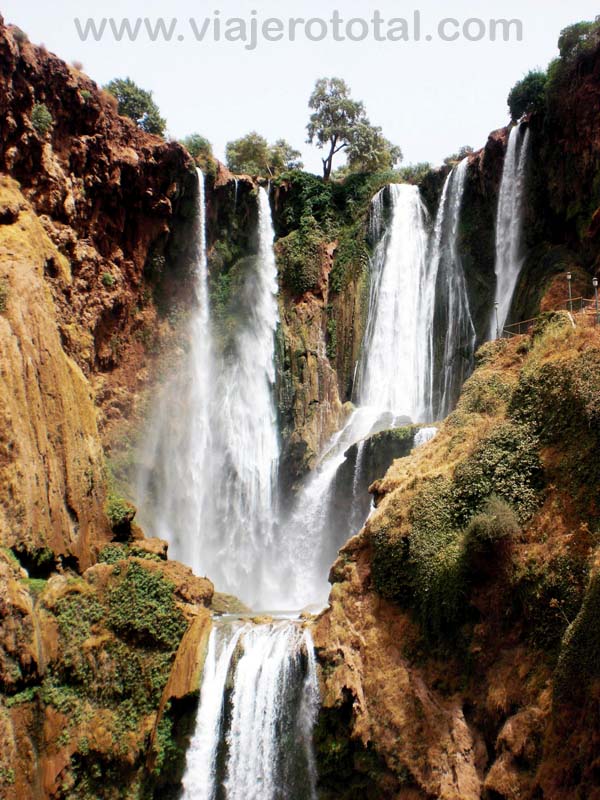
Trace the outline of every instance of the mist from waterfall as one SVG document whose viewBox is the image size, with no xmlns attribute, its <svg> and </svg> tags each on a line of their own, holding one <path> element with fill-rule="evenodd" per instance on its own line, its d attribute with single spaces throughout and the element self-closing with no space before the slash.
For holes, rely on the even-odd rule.
<svg viewBox="0 0 600 800">
<path fill-rule="evenodd" d="M 523 130 L 523 125 L 517 125 L 511 129 L 505 158 L 499 196 L 496 227 L 496 261 L 495 265 L 496 281 L 495 301 L 498 305 L 497 318 L 493 313 L 490 328 L 490 338 L 496 338 L 497 332 L 501 334 L 508 321 L 516 288 L 524 262 L 522 236 L 528 153 L 530 137 L 529 127 Z"/>
<path fill-rule="evenodd" d="M 138 504 L 143 524 L 151 534 L 169 541 L 171 556 L 189 565 L 197 575 L 208 574 L 220 590 L 240 596 L 247 603 L 261 603 L 267 580 L 268 556 L 273 540 L 277 504 L 275 488 L 279 453 L 279 438 L 273 392 L 275 377 L 274 352 L 275 331 L 278 323 L 277 272 L 273 247 L 274 233 L 268 194 L 262 187 L 258 192 L 257 255 L 247 259 L 238 293 L 233 337 L 223 356 L 217 355 L 213 340 L 208 297 L 204 181 L 200 172 L 197 211 L 194 229 L 196 306 L 189 326 L 190 349 L 185 368 L 177 370 L 165 388 L 156 407 L 139 477 Z"/>
<path fill-rule="evenodd" d="M 206 248 L 205 179 L 198 169 L 198 188 L 194 221 L 191 233 L 195 308 L 189 326 L 190 348 L 182 366 L 172 376 L 160 394 L 152 415 L 152 422 L 142 455 L 143 466 L 138 476 L 137 499 L 141 523 L 152 534 L 169 542 L 171 555 L 197 570 L 201 569 L 202 532 L 212 529 L 214 518 L 211 481 L 205 479 L 206 465 L 211 457 L 214 430 L 212 424 L 215 398 L 212 389 L 214 378 L 214 354 L 212 345 Z"/>
<path fill-rule="evenodd" d="M 465 277 L 459 247 L 460 218 L 469 161 L 466 157 L 449 174 L 445 182 L 438 207 L 430 249 L 429 270 L 422 309 L 424 318 L 428 321 L 428 329 L 425 333 L 428 351 L 426 361 L 428 368 L 424 387 L 427 419 L 444 419 L 452 409 L 458 398 L 462 385 L 472 370 L 477 337 L 470 310 Z"/>
<path fill-rule="evenodd" d="M 309 631 L 292 619 L 259 624 L 223 620 L 214 626 L 210 636 L 194 736 L 187 754 L 182 800 L 294 800 L 301 798 L 316 800 L 316 769 L 312 743 L 312 733 L 319 703 L 318 683 L 313 643 Z"/>
<path fill-rule="evenodd" d="M 424 333 L 427 323 L 420 315 L 419 306 L 427 271 L 427 215 L 417 187 L 405 184 L 393 184 L 381 190 L 371 202 L 370 237 L 375 246 L 370 266 L 370 293 L 366 328 L 356 380 L 356 407 L 341 430 L 334 435 L 323 453 L 315 471 L 305 479 L 288 519 L 284 521 L 287 546 L 286 562 L 288 575 L 286 605 L 297 609 L 308 603 L 324 603 L 328 590 L 327 575 L 338 549 L 353 531 L 343 523 L 339 526 L 332 518 L 332 485 L 349 447 L 374 433 L 418 420 L 424 409 L 422 388 L 423 378 L 427 370 Z M 335 535 L 336 527 L 341 527 L 343 533 Z"/>
</svg>

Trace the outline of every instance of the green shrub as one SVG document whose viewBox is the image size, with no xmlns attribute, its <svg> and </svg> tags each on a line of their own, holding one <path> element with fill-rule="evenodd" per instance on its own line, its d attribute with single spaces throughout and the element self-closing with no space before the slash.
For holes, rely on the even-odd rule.
<svg viewBox="0 0 600 800">
<path fill-rule="evenodd" d="M 522 521 L 528 520 L 539 504 L 538 493 L 543 486 L 543 472 L 539 452 L 539 441 L 529 427 L 508 422 L 501 425 L 488 437 L 479 443 L 472 454 L 458 466 L 455 472 L 453 493 L 456 521 L 459 527 L 466 525 L 474 514 L 481 510 L 485 501 L 494 493 L 513 507 Z"/>
<path fill-rule="evenodd" d="M 561 59 L 568 61 L 575 58 L 583 53 L 593 50 L 600 40 L 600 19 L 594 22 L 590 21 L 583 21 L 570 26 L 562 30 L 558 42 L 558 46 Z"/>
<path fill-rule="evenodd" d="M 125 499 L 113 492 L 110 492 L 105 505 L 105 512 L 109 520 L 113 530 L 129 526 L 135 517 L 136 511 L 135 507 Z"/>
<path fill-rule="evenodd" d="M 520 532 L 520 526 L 518 516 L 510 505 L 497 496 L 493 495 L 484 504 L 483 511 L 472 518 L 466 530 L 465 546 L 468 551 L 475 552 L 486 550 L 497 543 L 516 538 Z"/>
<path fill-rule="evenodd" d="M 336 249 L 334 264 L 330 274 L 329 285 L 332 292 L 339 293 L 343 291 L 351 280 L 359 277 L 363 270 L 368 267 L 369 259 L 369 253 L 365 238 L 365 225 L 362 221 L 353 226 L 343 228 L 338 237 L 338 245 Z"/>
<path fill-rule="evenodd" d="M 80 92 L 82 98 L 87 102 L 91 100 L 93 96 L 91 91 L 87 89 L 82 89 Z"/>
<path fill-rule="evenodd" d="M 585 591 L 588 577 L 588 567 L 585 559 L 577 558 L 570 555 L 559 555 L 546 560 L 530 559 L 525 565 L 518 568 L 513 581 L 513 593 L 516 616 L 524 626 L 526 634 L 532 644 L 549 655 L 556 657 L 561 640 L 567 628 L 579 612 Z"/>
<path fill-rule="evenodd" d="M 512 393 L 511 385 L 502 380 L 501 376 L 496 373 L 489 375 L 475 372 L 464 385 L 459 405 L 460 409 L 469 413 L 492 414 L 497 413 L 510 400 Z"/>
<path fill-rule="evenodd" d="M 326 354 L 330 362 L 334 362 L 337 356 L 337 322 L 333 317 L 327 320 L 326 332 L 327 330 L 326 347 Z"/>
<path fill-rule="evenodd" d="M 281 269 L 283 285 L 295 295 L 301 295 L 318 287 L 322 266 L 324 242 L 313 218 L 305 218 L 298 230 L 293 231 L 286 237 L 277 242 L 276 251 Z"/>
<path fill-rule="evenodd" d="M 432 164 L 428 162 L 423 162 L 412 165 L 406 165 L 398 170 L 400 178 L 405 182 L 413 184 L 420 184 L 428 173 L 432 172 L 434 168 Z"/>
<path fill-rule="evenodd" d="M 127 546 L 123 544 L 112 543 L 105 546 L 101 551 L 98 558 L 99 562 L 113 565 L 128 558 L 129 550 Z"/>
<path fill-rule="evenodd" d="M 109 288 L 113 287 L 116 283 L 116 279 L 111 273 L 107 272 L 103 272 L 101 279 L 102 283 L 105 287 Z"/>
<path fill-rule="evenodd" d="M 531 71 L 512 88 L 507 101 L 511 116 L 512 121 L 516 122 L 523 116 L 529 113 L 543 110 L 545 106 L 546 93 L 547 73 L 538 70 Z"/>
<path fill-rule="evenodd" d="M 158 574 L 135 562 L 129 565 L 127 571 L 118 584 L 109 594 L 109 625 L 118 633 L 139 643 L 156 644 L 170 651 L 175 650 L 186 628 L 185 618 L 176 605 L 173 585 Z"/>
<path fill-rule="evenodd" d="M 37 103 L 32 107 L 31 118 L 31 123 L 37 133 L 43 137 L 52 129 L 54 122 L 52 115 L 46 105 Z"/>
<path fill-rule="evenodd" d="M 198 159 L 204 159 L 212 157 L 212 147 L 209 140 L 197 133 L 195 133 L 186 137 L 180 142 L 188 151 L 193 158 Z"/>
<path fill-rule="evenodd" d="M 103 88 L 118 100 L 118 113 L 132 119 L 141 130 L 160 136 L 164 135 L 166 121 L 160 116 L 160 112 L 152 96 L 152 92 L 145 90 L 138 86 L 130 78 L 114 79 Z"/>
<path fill-rule="evenodd" d="M 452 509 L 452 482 L 444 478 L 435 478 L 427 482 L 413 500 L 410 511 L 412 527 L 409 537 L 399 538 L 386 532 L 379 532 L 373 538 L 373 579 L 376 590 L 385 597 L 399 601 L 414 610 L 425 634 L 430 638 L 438 639 L 454 633 L 467 616 L 467 571 L 464 557 L 463 536 L 454 524 Z"/>
</svg>

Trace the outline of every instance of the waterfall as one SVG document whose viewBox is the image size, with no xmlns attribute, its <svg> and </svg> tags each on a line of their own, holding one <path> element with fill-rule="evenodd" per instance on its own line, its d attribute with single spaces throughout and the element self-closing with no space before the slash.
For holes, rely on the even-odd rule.
<svg viewBox="0 0 600 800">
<path fill-rule="evenodd" d="M 493 314 L 490 329 L 490 338 L 496 338 L 496 326 L 502 332 L 508 320 L 515 291 L 524 262 L 522 242 L 523 216 L 523 207 L 525 196 L 526 175 L 530 133 L 528 127 L 523 134 L 523 125 L 513 127 L 510 134 L 504 164 L 499 196 L 496 229 L 496 262 L 495 266 L 496 280 L 495 301 L 498 305 L 498 321 Z"/>
<path fill-rule="evenodd" d="M 373 201 L 374 225 L 380 229 L 380 237 L 371 266 L 371 282 L 367 328 L 358 372 L 356 396 L 358 405 L 374 408 L 416 420 L 422 412 L 422 382 L 426 367 L 420 342 L 422 323 L 419 302 L 426 274 L 427 233 L 425 225 L 426 213 L 417 187 L 404 184 L 394 184 L 383 190 Z M 382 192 L 389 192 L 391 203 L 391 222 L 385 229 L 382 212 Z"/>
<path fill-rule="evenodd" d="M 424 318 L 428 321 L 428 329 L 426 333 L 428 369 L 425 384 L 425 405 L 427 409 L 425 416 L 432 420 L 446 417 L 455 404 L 464 381 L 473 369 L 476 334 L 470 311 L 464 272 L 459 251 L 459 224 L 469 159 L 464 159 L 447 177 L 438 207 L 432 240 L 428 277 L 422 306 Z"/>
<path fill-rule="evenodd" d="M 274 486 L 278 464 L 279 444 L 273 389 L 275 380 L 274 349 L 278 317 L 276 264 L 273 248 L 274 235 L 268 193 L 260 188 L 258 195 L 257 254 L 246 260 L 238 294 L 232 341 L 223 356 L 217 357 L 213 341 L 208 301 L 204 180 L 199 172 L 197 218 L 194 230 L 196 307 L 190 325 L 190 350 L 186 369 L 178 370 L 166 387 L 156 407 L 140 473 L 137 497 L 143 524 L 151 534 L 169 540 L 171 556 L 189 565 L 198 574 L 209 574 L 221 590 L 240 596 L 246 603 L 260 603 L 265 589 L 266 569 L 272 544 L 276 509 Z"/>
<path fill-rule="evenodd" d="M 375 245 L 370 267 L 370 290 L 367 322 L 360 360 L 357 370 L 356 408 L 342 429 L 334 435 L 322 455 L 317 469 L 306 478 L 285 525 L 287 546 L 287 605 L 298 608 L 310 602 L 325 602 L 328 571 L 338 549 L 352 532 L 350 525 L 333 519 L 331 493 L 336 474 L 344 462 L 346 452 L 350 446 L 379 431 L 409 423 L 423 414 L 423 380 L 427 370 L 426 349 L 422 344 L 426 322 L 420 317 L 419 304 L 427 274 L 427 247 L 426 212 L 417 187 L 404 184 L 393 184 L 380 191 L 373 199 L 369 224 L 370 236 Z M 357 459 L 356 470 L 361 468 L 362 459 Z"/>
<path fill-rule="evenodd" d="M 318 683 L 311 633 L 296 621 L 284 620 L 259 625 L 237 621 L 216 623 L 210 638 L 194 735 L 188 752 L 183 783 L 183 800 L 293 800 L 300 798 L 316 800 L 316 770 L 312 744 L 312 732 L 319 704 Z"/>
<path fill-rule="evenodd" d="M 274 235 L 268 194 L 262 187 L 259 191 L 258 252 L 253 268 L 247 271 L 238 302 L 243 306 L 244 318 L 237 332 L 231 352 L 227 356 L 218 382 L 220 441 L 219 455 L 222 463 L 221 480 L 214 490 L 218 506 L 219 535 L 211 544 L 209 574 L 217 579 L 222 575 L 223 581 L 219 585 L 250 603 L 260 602 L 266 590 L 269 551 L 273 542 L 276 501 L 274 489 L 279 457 L 279 441 L 274 400 L 275 366 L 274 354 L 275 334 L 279 319 L 277 296 L 277 269 L 273 247 Z"/>
<path fill-rule="evenodd" d="M 154 535 L 169 541 L 171 556 L 201 570 L 201 531 L 211 526 L 213 517 L 211 481 L 205 479 L 206 465 L 210 458 L 212 442 L 212 417 L 214 406 L 212 388 L 214 371 L 209 303 L 206 246 L 205 182 L 202 172 L 198 169 L 198 187 L 195 219 L 192 231 L 193 243 L 193 281 L 195 304 L 189 331 L 190 349 L 184 368 L 178 371 L 160 395 L 154 411 L 142 458 L 144 466 L 138 477 L 137 498 L 142 523 Z"/>
</svg>

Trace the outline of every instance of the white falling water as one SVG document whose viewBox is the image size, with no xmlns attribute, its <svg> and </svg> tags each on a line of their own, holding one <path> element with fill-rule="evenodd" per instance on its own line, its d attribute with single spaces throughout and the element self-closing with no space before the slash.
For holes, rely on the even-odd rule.
<svg viewBox="0 0 600 800">
<path fill-rule="evenodd" d="M 144 457 L 146 464 L 139 481 L 138 503 L 144 525 L 152 534 L 169 541 L 171 555 L 192 567 L 197 574 L 209 574 L 220 590 L 240 596 L 247 604 L 262 603 L 277 506 L 274 491 L 279 452 L 278 428 L 273 396 L 275 331 L 278 323 L 277 272 L 273 247 L 274 234 L 268 194 L 260 188 L 258 198 L 257 255 L 247 260 L 241 286 L 236 293 L 237 310 L 233 339 L 226 355 L 218 359 L 214 353 L 208 304 L 204 187 L 201 174 L 196 229 L 196 311 L 191 322 L 189 364 L 175 376 L 159 402 Z"/>
<path fill-rule="evenodd" d="M 155 535 L 169 541 L 171 555 L 197 570 L 201 569 L 201 531 L 211 529 L 214 517 L 212 503 L 212 485 L 205 475 L 213 443 L 212 419 L 214 399 L 212 388 L 214 372 L 208 289 L 206 246 L 205 185 L 203 174 L 198 169 L 198 190 L 195 222 L 192 233 L 194 238 L 194 287 L 196 303 L 189 330 L 190 348 L 185 367 L 176 374 L 162 393 L 156 406 L 142 458 L 147 467 L 140 473 L 137 495 L 141 518 L 145 527 Z"/>
<path fill-rule="evenodd" d="M 498 321 L 493 313 L 490 330 L 490 338 L 496 338 L 497 328 L 502 332 L 508 320 L 515 291 L 524 262 L 522 242 L 523 218 L 523 206 L 525 195 L 527 160 L 530 135 L 528 127 L 523 134 L 522 124 L 511 129 L 504 165 L 499 197 L 496 228 L 496 284 L 495 301 L 498 305 Z"/>
<path fill-rule="evenodd" d="M 259 625 L 238 622 L 222 622 L 212 631 L 204 674 L 195 732 L 187 757 L 183 800 L 292 800 L 300 798 L 316 800 L 316 773 L 312 742 L 312 732 L 319 704 L 318 683 L 313 643 L 309 632 L 293 621 L 285 620 Z M 226 685 L 232 687 L 229 696 L 225 691 Z"/>
<path fill-rule="evenodd" d="M 460 218 L 468 167 L 468 157 L 450 172 L 445 182 L 436 217 L 432 241 L 429 269 L 423 304 L 425 317 L 428 321 L 428 330 L 426 334 L 428 371 L 425 384 L 427 419 L 441 419 L 448 415 L 457 399 L 462 385 L 472 368 L 476 341 L 476 333 L 470 311 L 464 272 L 460 255 L 458 242 Z M 438 340 L 443 343 L 439 348 Z"/>
<path fill-rule="evenodd" d="M 285 527 L 288 550 L 286 563 L 290 565 L 285 604 L 296 609 L 310 602 L 323 603 L 327 595 L 327 577 L 332 558 L 343 541 L 334 541 L 330 523 L 331 490 L 337 471 L 344 462 L 346 449 L 371 434 L 419 419 L 423 408 L 422 382 L 427 369 L 425 348 L 420 345 L 426 323 L 420 316 L 419 306 L 427 271 L 427 247 L 426 212 L 417 187 L 403 184 L 382 189 L 373 200 L 370 220 L 371 238 L 377 243 L 371 263 L 371 283 L 367 324 L 357 376 L 356 409 L 339 432 L 331 439 L 316 470 L 305 480 Z M 386 220 L 386 193 L 390 203 L 389 220 Z M 344 531 L 345 539 L 354 531 Z"/>
<path fill-rule="evenodd" d="M 239 329 L 232 349 L 221 372 L 218 388 L 221 439 L 219 451 L 222 467 L 220 484 L 215 487 L 220 525 L 219 538 L 210 543 L 210 563 L 207 567 L 211 576 L 224 576 L 221 585 L 228 591 L 242 597 L 248 603 L 260 603 L 269 590 L 265 585 L 270 549 L 272 545 L 277 503 L 274 489 L 279 459 L 279 439 L 273 389 L 275 381 L 274 345 L 279 316 L 277 298 L 277 270 L 273 246 L 274 236 L 269 199 L 266 191 L 262 187 L 259 191 L 258 252 L 254 269 L 247 272 L 243 286 L 237 300 L 244 310 L 244 320 Z"/>
<path fill-rule="evenodd" d="M 383 190 L 389 192 L 391 199 L 391 221 L 376 250 L 372 266 L 368 322 L 358 374 L 356 397 L 358 405 L 372 408 L 417 420 L 422 411 L 422 393 L 423 377 L 426 369 L 420 339 L 422 320 L 419 302 L 426 276 L 427 235 L 426 228 L 426 212 L 417 187 L 404 184 L 394 184 Z M 381 225 L 381 197 L 374 200 L 375 224 Z"/>
<path fill-rule="evenodd" d="M 212 627 L 203 672 L 201 691 L 194 735 L 186 755 L 186 771 L 182 782 L 183 788 L 182 800 L 212 800 L 216 790 L 217 776 L 216 763 L 221 735 L 226 686 L 232 660 L 242 633 L 242 628 Z"/>
</svg>

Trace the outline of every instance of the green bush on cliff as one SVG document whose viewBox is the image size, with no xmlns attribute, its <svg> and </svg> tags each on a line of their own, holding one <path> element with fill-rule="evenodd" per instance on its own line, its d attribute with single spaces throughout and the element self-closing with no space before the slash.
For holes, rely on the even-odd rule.
<svg viewBox="0 0 600 800">
<path fill-rule="evenodd" d="M 526 76 L 515 84 L 511 90 L 507 99 L 512 121 L 517 122 L 526 114 L 543 110 L 545 106 L 546 93 L 547 73 L 539 70 L 534 70 L 529 72 Z"/>
<path fill-rule="evenodd" d="M 543 471 L 540 459 L 538 439 L 528 426 L 508 422 L 502 424 L 489 436 L 479 443 L 472 454 L 460 464 L 455 471 L 453 493 L 455 520 L 460 527 L 466 525 L 474 514 L 482 508 L 486 499 L 495 494 L 510 504 L 516 511 L 523 522 L 530 517 L 539 504 L 538 493 L 543 485 Z"/>
<path fill-rule="evenodd" d="M 466 530 L 465 547 L 471 551 L 484 550 L 499 542 L 516 537 L 520 531 L 519 519 L 511 506 L 499 497 L 492 495 L 486 502 L 482 512 L 472 518 Z"/>
<path fill-rule="evenodd" d="M 160 112 L 152 96 L 152 92 L 138 86 L 129 78 L 111 80 L 103 89 L 115 97 L 118 103 L 118 113 L 132 119 L 140 129 L 152 134 L 163 136 L 166 128 L 166 121 L 161 117 Z"/>
<path fill-rule="evenodd" d="M 532 644 L 551 657 L 556 657 L 563 636 L 568 626 L 575 618 L 581 606 L 585 591 L 588 577 L 588 568 L 586 560 L 570 554 L 562 554 L 547 558 L 530 557 L 526 563 L 517 567 L 513 580 L 513 601 L 516 617 L 520 619 Z"/>
<path fill-rule="evenodd" d="M 112 589 L 109 595 L 109 625 L 118 633 L 137 642 L 155 644 L 168 650 L 176 649 L 186 628 L 186 622 L 175 601 L 173 585 L 158 574 L 135 562 L 130 564 L 116 588 Z"/>
<path fill-rule="evenodd" d="M 436 478 L 426 482 L 412 502 L 410 511 L 411 523 L 410 535 L 404 539 L 391 536 L 386 532 L 379 532 L 373 538 L 373 578 L 375 587 L 379 593 L 413 608 L 427 636 L 436 639 L 454 631 L 464 620 L 466 612 L 466 600 L 468 585 L 467 564 L 465 560 L 463 535 L 454 523 L 451 479 Z"/>
<path fill-rule="evenodd" d="M 135 517 L 136 511 L 135 507 L 121 496 L 112 491 L 108 495 L 105 507 L 105 512 L 113 529 L 118 529 L 131 523 Z"/>
<path fill-rule="evenodd" d="M 53 126 L 54 122 L 51 112 L 44 103 L 37 103 L 32 107 L 31 118 L 31 123 L 37 133 L 42 137 L 49 133 Z"/>
<path fill-rule="evenodd" d="M 367 268 L 369 260 L 369 253 L 365 238 L 365 227 L 364 222 L 359 222 L 351 226 L 344 227 L 340 232 L 333 267 L 331 271 L 329 283 L 331 291 L 339 294 L 347 287 L 349 282 L 359 277 L 362 271 Z"/>
<path fill-rule="evenodd" d="M 277 242 L 276 248 L 278 260 L 281 268 L 283 285 L 295 295 L 301 295 L 318 287 L 324 252 L 324 242 L 313 217 L 305 217 L 301 222 L 301 227 Z"/>
<path fill-rule="evenodd" d="M 464 385 L 459 405 L 460 410 L 470 413 L 495 414 L 510 400 L 513 388 L 496 373 L 488 374 L 475 372 Z"/>
<path fill-rule="evenodd" d="M 577 57 L 583 53 L 593 50 L 600 41 L 600 18 L 595 21 L 583 21 L 570 26 L 562 30 L 558 42 L 558 46 L 561 59 L 570 60 Z"/>
</svg>

